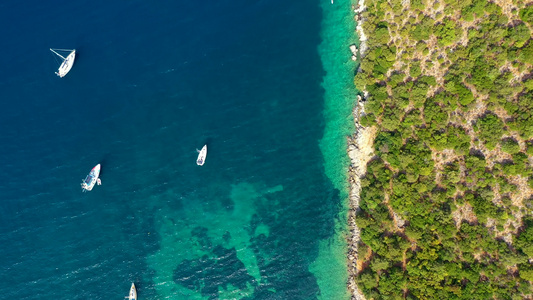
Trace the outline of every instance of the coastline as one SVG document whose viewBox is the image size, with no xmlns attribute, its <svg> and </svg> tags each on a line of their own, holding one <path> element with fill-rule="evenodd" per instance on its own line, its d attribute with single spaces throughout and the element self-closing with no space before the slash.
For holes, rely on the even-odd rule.
<svg viewBox="0 0 533 300">
<path fill-rule="evenodd" d="M 359 123 L 359 118 L 364 115 L 364 102 L 361 96 L 358 96 L 357 104 L 354 109 L 354 123 L 356 127 L 356 131 L 352 136 L 348 138 L 348 147 L 347 151 L 350 159 L 349 178 L 350 189 L 349 200 L 348 225 L 349 229 L 348 244 L 348 268 L 349 276 L 348 287 L 353 299 L 360 300 L 366 299 L 359 289 L 356 282 L 356 276 L 359 271 L 358 256 L 358 244 L 360 240 L 360 231 L 356 223 L 356 215 L 359 208 L 359 204 L 361 188 L 361 178 L 366 172 L 366 166 L 368 161 L 372 158 L 373 150 L 373 143 L 377 130 L 377 126 L 368 127 L 364 127 Z"/>
<path fill-rule="evenodd" d="M 349 277 L 347 285 L 352 299 L 357 300 L 364 300 L 366 299 L 356 283 L 356 277 L 359 270 L 358 257 L 358 246 L 360 239 L 360 231 L 356 223 L 356 215 L 359 208 L 359 204 L 361 188 L 361 178 L 366 172 L 366 166 L 368 161 L 372 158 L 373 150 L 373 143 L 377 130 L 377 126 L 363 127 L 360 123 L 360 118 L 365 115 L 364 106 L 367 91 L 363 88 L 359 87 L 362 92 L 363 96 L 358 95 L 354 106 L 353 113 L 355 131 L 352 136 L 348 138 L 347 152 L 350 159 L 350 165 L 348 173 L 349 185 L 350 185 L 349 198 L 348 225 L 349 230 L 348 243 L 348 251 L 347 256 Z M 355 14 L 354 20 L 357 24 L 356 31 L 360 42 L 359 47 L 359 61 L 363 58 L 368 48 L 367 43 L 367 37 L 363 30 L 364 19 L 361 15 L 366 9 L 365 0 L 359 0 L 357 7 L 351 7 Z"/>
<path fill-rule="evenodd" d="M 533 253 L 531 249 L 533 219 L 525 214 L 532 205 L 533 185 L 533 133 L 530 129 L 533 119 L 529 106 L 533 97 L 533 80 L 529 77 L 533 64 L 531 34 L 533 30 L 533 8 L 522 2 L 511 12 L 500 2 L 486 4 L 475 15 L 466 10 L 457 10 L 462 4 L 453 2 L 405 3 L 391 6 L 369 3 L 368 12 L 361 0 L 355 9 L 362 61 L 365 65 L 359 68 L 354 80 L 355 85 L 361 92 L 353 109 L 355 132 L 348 139 L 347 153 L 350 159 L 349 181 L 350 187 L 348 226 L 348 287 L 352 299 L 387 298 L 402 295 L 409 298 L 446 299 L 466 297 L 481 299 L 531 299 Z M 500 37 L 492 38 L 492 31 L 509 32 L 510 42 L 503 44 Z M 472 277 L 455 266 L 465 266 L 474 271 Z M 474 22 L 488 28 L 482 31 L 470 25 Z M 486 80 L 488 69 L 492 70 L 495 80 Z M 367 41 L 363 28 L 373 38 Z M 495 57 L 493 53 L 512 53 Z M 516 36 L 523 28 L 523 37 Z M 509 270 L 499 273 L 492 270 Z"/>
<path fill-rule="evenodd" d="M 348 269 L 347 256 L 350 244 L 346 239 L 349 231 L 348 220 L 350 208 L 350 190 L 349 175 L 351 163 L 347 154 L 348 138 L 353 135 L 356 129 L 353 119 L 353 113 L 355 97 L 359 93 L 354 84 L 354 76 L 358 67 L 358 62 L 353 59 L 359 43 L 356 33 L 356 27 L 353 10 L 358 0 L 338 0 L 332 4 L 328 1 L 320 2 L 323 13 L 321 34 L 321 41 L 318 48 L 325 74 L 321 85 L 324 90 L 324 105 L 323 114 L 325 122 L 324 133 L 319 143 L 320 148 L 324 158 L 324 170 L 335 191 L 338 191 L 339 204 L 335 210 L 333 235 L 320 242 L 318 255 L 310 266 L 309 271 L 316 277 L 320 292 L 319 299 L 352 299 L 352 293 L 347 287 L 351 275 Z"/>
</svg>

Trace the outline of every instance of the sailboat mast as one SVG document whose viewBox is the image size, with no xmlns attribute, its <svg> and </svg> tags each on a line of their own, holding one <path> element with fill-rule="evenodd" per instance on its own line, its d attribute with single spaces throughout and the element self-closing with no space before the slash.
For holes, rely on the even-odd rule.
<svg viewBox="0 0 533 300">
<path fill-rule="evenodd" d="M 51 48 L 50 49 L 51 51 L 60 57 L 64 60 L 65 60 L 65 57 L 64 57 L 55 51 Z"/>
</svg>

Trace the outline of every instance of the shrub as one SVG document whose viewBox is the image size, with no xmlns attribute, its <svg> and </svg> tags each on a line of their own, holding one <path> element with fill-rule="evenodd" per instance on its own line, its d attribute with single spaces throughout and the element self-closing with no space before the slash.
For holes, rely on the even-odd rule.
<svg viewBox="0 0 533 300">
<path fill-rule="evenodd" d="M 524 62 L 529 64 L 533 64 L 533 42 L 530 41 L 526 46 L 520 49 L 518 53 L 519 53 L 518 58 L 519 59 Z"/>
<path fill-rule="evenodd" d="M 447 91 L 458 96 L 459 102 L 461 104 L 465 106 L 469 104 L 474 101 L 474 98 L 473 94 L 465 85 L 460 82 L 458 82 L 458 78 L 454 78 L 454 80 L 447 82 L 445 86 Z"/>
<path fill-rule="evenodd" d="M 509 37 L 509 42 L 514 42 L 514 46 L 518 48 L 520 48 L 530 39 L 531 35 L 531 33 L 528 27 L 523 23 L 519 23 L 513 27 L 509 27 L 507 31 L 508 39 Z"/>
<path fill-rule="evenodd" d="M 433 20 L 430 18 L 425 17 L 420 23 L 415 25 L 410 32 L 410 35 L 413 40 L 420 41 L 429 39 L 429 38 L 433 31 L 433 27 L 432 26 Z"/>
<path fill-rule="evenodd" d="M 526 147 L 526 153 L 529 155 L 533 156 L 533 143 L 529 142 L 527 142 L 526 145 L 527 149 Z"/>
<path fill-rule="evenodd" d="M 521 20 L 530 24 L 533 25 L 533 6 L 529 6 L 525 8 L 520 10 L 519 12 L 519 16 Z"/>
<path fill-rule="evenodd" d="M 416 78 L 421 75 L 422 72 L 421 71 L 420 61 L 416 61 L 412 63 L 409 70 L 409 73 L 411 77 Z"/>
<path fill-rule="evenodd" d="M 417 108 L 422 106 L 426 100 L 427 93 L 429 88 L 428 85 L 422 82 L 417 81 L 411 89 L 410 98 L 413 102 L 415 107 Z"/>
<path fill-rule="evenodd" d="M 358 282 L 359 286 L 363 286 L 365 290 L 369 290 L 374 288 L 377 287 L 378 279 L 373 272 L 365 272 L 365 273 L 361 275 L 358 279 Z"/>
<path fill-rule="evenodd" d="M 521 250 L 524 253 L 530 258 L 533 258 L 533 220 L 528 218 L 524 222 L 526 229 L 522 232 L 520 234 L 516 240 L 515 244 L 517 248 Z"/>
<path fill-rule="evenodd" d="M 372 126 L 377 124 L 376 118 L 374 114 L 366 114 L 360 117 L 360 123 L 363 127 L 367 127 Z"/>
<path fill-rule="evenodd" d="M 510 154 L 514 154 L 519 152 L 520 150 L 519 144 L 515 140 L 510 138 L 507 138 L 501 141 L 501 147 L 503 151 L 508 153 Z"/>
<path fill-rule="evenodd" d="M 494 149 L 496 145 L 501 137 L 504 131 L 504 124 L 499 117 L 492 113 L 488 113 L 483 117 L 477 119 L 475 126 L 477 132 L 479 137 L 484 143 L 486 147 L 490 150 Z"/>
<path fill-rule="evenodd" d="M 401 73 L 393 73 L 389 78 L 388 85 L 389 85 L 393 88 L 395 87 L 405 79 L 405 74 Z"/>
<path fill-rule="evenodd" d="M 448 18 L 443 20 L 443 22 L 435 26 L 434 33 L 437 37 L 439 41 L 439 44 L 446 46 L 452 44 L 457 38 L 457 36 L 461 35 L 462 31 L 461 27 L 457 26 L 453 20 Z"/>
<path fill-rule="evenodd" d="M 385 45 L 389 42 L 390 38 L 388 26 L 388 24 L 389 23 L 381 21 L 375 28 L 372 39 L 369 39 L 368 44 L 371 48 Z"/>
</svg>

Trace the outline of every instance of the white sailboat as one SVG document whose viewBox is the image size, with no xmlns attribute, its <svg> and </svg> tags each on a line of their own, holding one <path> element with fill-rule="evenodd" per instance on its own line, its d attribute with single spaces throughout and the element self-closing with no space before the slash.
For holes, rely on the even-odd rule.
<svg viewBox="0 0 533 300">
<path fill-rule="evenodd" d="M 133 282 L 130 289 L 130 291 L 129 296 L 124 297 L 127 298 L 129 300 L 137 300 L 137 295 L 136 288 Z"/>
<path fill-rule="evenodd" d="M 57 72 L 55 72 L 58 76 L 62 78 L 63 77 L 70 71 L 74 63 L 75 57 L 75 49 L 54 49 L 50 48 L 51 51 L 62 59 L 61 65 L 60 66 Z M 58 51 L 66 54 L 66 57 L 57 52 Z"/>
<path fill-rule="evenodd" d="M 202 166 L 205 162 L 206 157 L 207 153 L 207 145 L 204 145 L 202 149 L 201 150 L 197 150 L 199 154 L 198 155 L 197 161 L 197 165 Z"/>
</svg>

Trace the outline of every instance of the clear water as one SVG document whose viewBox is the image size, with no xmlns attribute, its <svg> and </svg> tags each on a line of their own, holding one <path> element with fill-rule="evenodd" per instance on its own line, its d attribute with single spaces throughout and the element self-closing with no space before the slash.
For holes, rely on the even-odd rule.
<svg viewBox="0 0 533 300">
<path fill-rule="evenodd" d="M 328 82 L 327 46 L 345 41 L 328 41 L 326 16 L 347 14 L 348 10 L 324 2 L 267 0 L 259 1 L 57 1 L 53 2 L 8 0 L 0 3 L 0 32 L 5 43 L 0 61 L 0 97 L 3 103 L 0 112 L 0 161 L 4 167 L 0 177 L 0 293 L 4 299 L 117 299 L 126 295 L 132 281 L 136 283 L 140 299 L 309 299 L 345 296 L 344 246 L 342 240 L 345 199 L 343 147 L 345 129 L 336 132 L 331 125 L 341 113 L 341 128 L 349 123 L 349 103 L 332 112 L 327 103 L 329 91 L 340 88 Z M 71 72 L 62 80 L 53 73 L 58 66 L 50 48 L 77 48 L 77 59 Z M 82 193 L 79 184 L 95 164 L 102 163 L 102 184 L 89 193 Z M 196 166 L 196 151 L 208 143 L 208 155 L 204 167 Z"/>
</svg>

